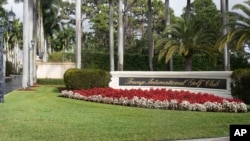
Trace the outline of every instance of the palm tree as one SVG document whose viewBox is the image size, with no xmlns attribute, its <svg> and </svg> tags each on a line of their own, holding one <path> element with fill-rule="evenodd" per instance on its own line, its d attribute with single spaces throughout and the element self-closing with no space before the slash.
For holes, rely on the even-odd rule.
<svg viewBox="0 0 250 141">
<path fill-rule="evenodd" d="M 118 26 L 118 69 L 119 71 L 123 71 L 123 60 L 124 62 L 123 58 L 124 59 L 123 49 L 124 51 L 123 41 L 124 37 L 123 39 L 123 17 L 122 12 L 123 0 L 119 0 L 119 10 L 118 15 L 119 13 Z"/>
<path fill-rule="evenodd" d="M 52 43 L 54 47 L 53 49 L 56 51 L 63 51 L 63 52 L 67 50 L 69 50 L 73 48 L 72 45 L 73 47 L 73 42 L 75 39 L 75 30 L 71 27 L 66 27 L 68 28 L 63 28 L 63 29 L 55 33 L 54 36 Z"/>
<path fill-rule="evenodd" d="M 184 69 L 186 71 L 191 71 L 192 69 L 192 56 L 195 54 L 202 53 L 206 54 L 214 60 L 214 62 L 216 61 L 215 56 L 215 50 L 214 46 L 216 37 L 216 34 L 201 27 L 199 23 L 197 22 L 196 21 L 194 16 L 190 15 L 190 17 L 185 16 L 183 17 L 178 18 L 176 23 L 174 24 L 169 25 L 165 30 L 163 34 L 163 37 L 158 40 L 156 44 L 156 47 L 158 51 L 159 49 L 159 54 L 158 59 L 161 60 L 164 56 L 166 64 L 170 59 L 173 54 L 178 53 L 183 56 L 185 60 L 185 64 Z M 168 38 L 170 34 L 171 38 Z"/>
<path fill-rule="evenodd" d="M 22 37 L 23 32 L 22 29 L 22 24 L 19 20 L 15 20 L 13 24 L 13 28 L 11 33 L 9 37 L 9 42 L 11 51 L 8 51 L 12 53 L 13 58 L 12 58 L 14 66 L 15 72 L 17 72 L 18 73 L 20 68 L 20 64 L 19 51 L 21 47 L 20 48 L 20 44 Z"/>
<path fill-rule="evenodd" d="M 29 50 L 30 45 L 30 41 L 34 39 L 33 34 L 34 28 L 34 13 L 33 9 L 36 9 L 35 5 L 36 0 L 14 0 L 16 3 L 23 2 L 23 24 L 23 57 L 23 69 L 22 82 L 22 86 L 24 89 L 28 87 L 29 85 L 33 85 L 33 82 L 36 82 L 33 79 L 36 73 L 35 64 L 35 59 L 31 59 L 29 60 L 28 56 L 32 56 L 30 57 L 34 58 L 34 50 L 30 52 L 30 48 Z M 30 70 L 32 71 L 29 71 Z"/>
<path fill-rule="evenodd" d="M 82 31 L 81 24 L 82 26 L 81 21 L 82 21 L 81 18 L 82 17 L 81 14 L 81 0 L 76 0 L 76 68 L 80 69 L 81 67 L 81 39 Z"/>
<path fill-rule="evenodd" d="M 23 2 L 24 8 L 23 7 L 24 13 L 24 22 L 23 20 L 24 25 L 23 32 L 23 46 L 24 58 L 23 63 L 24 61 L 23 68 L 23 88 L 26 88 L 28 83 L 32 83 L 32 79 L 28 80 L 28 75 L 34 75 L 30 77 L 32 78 L 33 77 L 35 83 L 36 75 L 36 70 L 35 59 L 30 59 L 34 61 L 30 63 L 30 69 L 32 73 L 33 74 L 28 74 L 28 54 L 29 50 L 28 48 L 30 45 L 30 41 L 36 38 L 36 42 L 35 49 L 31 50 L 34 52 L 29 55 L 35 58 L 36 52 L 44 52 L 45 48 L 45 39 L 49 40 L 51 36 L 45 36 L 47 35 L 51 35 L 50 32 L 54 30 L 50 29 L 55 27 L 53 23 L 47 21 L 52 21 L 57 24 L 58 24 L 56 19 L 58 19 L 54 17 L 57 16 L 58 12 L 57 9 L 60 8 L 56 6 L 61 3 L 62 0 L 52 0 L 54 1 L 48 0 L 15 0 L 15 2 Z M 47 24 L 50 26 L 45 26 L 45 24 Z M 44 57 L 45 59 L 46 57 L 46 52 Z M 48 19 L 45 22 L 44 19 Z M 43 28 L 46 27 L 46 30 Z M 32 27 L 34 27 L 34 31 Z M 36 15 L 36 17 L 33 16 Z M 43 60 L 46 61 L 46 59 Z"/>
<path fill-rule="evenodd" d="M 29 61 L 28 56 L 29 48 L 28 50 L 29 42 L 29 32 L 26 31 L 29 31 L 29 0 L 24 0 L 23 7 L 23 16 L 24 14 L 23 23 L 23 57 L 24 55 L 23 60 L 23 69 L 22 82 L 22 86 L 25 90 L 28 86 L 29 80 L 28 76 L 29 78 L 28 69 L 29 71 L 28 65 L 29 67 L 28 63 Z"/>
<path fill-rule="evenodd" d="M 47 62 L 47 48 L 44 47 L 46 47 L 48 43 L 48 39 L 50 39 L 53 33 L 50 32 L 53 31 L 56 29 L 60 30 L 59 29 L 59 21 L 58 14 L 60 6 L 62 2 L 62 0 L 37 0 L 37 29 L 39 30 L 37 35 L 38 43 L 38 47 L 44 54 L 43 61 Z M 48 36 L 49 35 L 51 36 Z"/>
<path fill-rule="evenodd" d="M 166 28 L 169 24 L 170 26 L 170 13 L 169 0 L 165 0 L 165 10 L 166 8 L 165 13 L 165 22 Z M 173 71 L 173 58 L 171 57 L 169 61 L 168 68 L 169 66 L 169 71 Z"/>
<path fill-rule="evenodd" d="M 250 0 L 248 0 L 244 2 L 246 5 L 241 4 L 237 4 L 233 6 L 233 10 L 241 10 L 241 12 L 232 12 L 228 13 L 233 20 L 223 26 L 227 29 L 229 28 L 231 29 L 228 33 L 223 36 L 218 40 L 217 45 L 219 49 L 220 50 L 224 49 L 225 45 L 227 44 L 231 44 L 230 48 L 231 47 L 234 47 L 233 49 L 239 50 L 244 48 L 246 44 L 249 44 L 250 42 L 250 17 L 249 19 L 250 13 Z"/>
<path fill-rule="evenodd" d="M 191 13 L 191 0 L 187 0 L 186 13 L 187 16 L 189 17 Z"/>
<path fill-rule="evenodd" d="M 228 0 L 221 0 L 221 6 L 222 20 L 222 24 L 224 25 L 228 23 L 227 15 L 226 13 L 228 10 Z M 230 58 L 228 46 L 227 44 L 224 44 L 224 67 L 225 71 L 229 71 L 230 69 Z M 223 35 L 224 37 L 227 33 L 228 35 L 228 28 L 224 28 L 223 31 Z"/>
<path fill-rule="evenodd" d="M 149 60 L 148 64 L 149 62 L 149 67 L 150 71 L 153 71 L 153 54 L 154 56 L 153 41 L 152 26 L 152 4 L 151 0 L 148 0 L 148 50 L 149 56 Z"/>
</svg>

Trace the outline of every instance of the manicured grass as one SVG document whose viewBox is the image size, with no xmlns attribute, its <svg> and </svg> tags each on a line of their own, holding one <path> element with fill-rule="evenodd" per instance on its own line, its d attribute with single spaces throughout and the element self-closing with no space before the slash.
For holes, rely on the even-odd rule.
<svg viewBox="0 0 250 141">
<path fill-rule="evenodd" d="M 34 88 L 34 91 L 15 91 L 5 96 L 5 103 L 0 105 L 0 141 L 35 141 L 39 140 L 56 141 L 66 140 L 73 141 L 115 141 L 119 140 L 140 141 L 164 140 L 171 139 L 184 139 L 210 137 L 216 137 L 229 136 L 229 124 L 250 124 L 250 112 L 246 113 L 222 113 L 178 111 L 150 109 L 112 105 L 88 102 L 77 100 L 57 97 L 59 94 L 56 86 L 42 86 Z"/>
</svg>

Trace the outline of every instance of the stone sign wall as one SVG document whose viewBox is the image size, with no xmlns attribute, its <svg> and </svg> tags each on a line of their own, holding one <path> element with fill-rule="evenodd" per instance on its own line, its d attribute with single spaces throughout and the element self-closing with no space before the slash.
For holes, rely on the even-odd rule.
<svg viewBox="0 0 250 141">
<path fill-rule="evenodd" d="M 141 72 L 135 71 L 115 71 L 111 73 L 112 77 L 109 86 L 113 88 L 128 89 L 138 89 L 163 88 L 177 90 L 186 90 L 197 93 L 199 92 L 204 93 L 208 93 L 224 97 L 231 98 L 230 84 L 231 80 L 230 76 L 232 72 L 226 71 L 192 72 L 156 72 L 158 71 L 151 72 L 139 71 Z"/>
</svg>

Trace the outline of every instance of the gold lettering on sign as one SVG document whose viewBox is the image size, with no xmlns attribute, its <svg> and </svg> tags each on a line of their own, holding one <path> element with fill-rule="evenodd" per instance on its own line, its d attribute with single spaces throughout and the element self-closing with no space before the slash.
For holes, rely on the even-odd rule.
<svg viewBox="0 0 250 141">
<path fill-rule="evenodd" d="M 200 88 L 199 87 L 207 80 L 201 80 L 203 79 L 198 80 L 192 79 L 187 79 L 183 82 L 189 86 L 194 87 Z"/>
<path fill-rule="evenodd" d="M 220 83 L 220 80 L 215 81 L 217 80 L 207 80 L 205 84 L 206 86 L 213 87 L 218 87 Z"/>
<path fill-rule="evenodd" d="M 125 85 L 144 86 L 170 86 L 183 87 L 187 87 L 204 88 L 218 88 L 223 87 L 224 83 L 223 80 L 219 79 L 208 79 L 190 78 L 170 78 L 166 79 L 162 78 L 134 78 L 130 77 L 132 78 L 126 78 L 120 83 L 124 83 L 121 85 Z"/>
<path fill-rule="evenodd" d="M 171 86 L 184 86 L 184 82 L 180 82 L 171 80 L 167 81 L 162 81 L 156 80 L 153 78 L 148 80 L 148 84 L 152 85 L 156 85 Z"/>
<path fill-rule="evenodd" d="M 130 85 L 137 85 L 141 86 L 146 84 L 146 82 L 144 81 L 135 81 L 134 78 L 128 78 L 125 83 L 125 84 Z"/>
</svg>

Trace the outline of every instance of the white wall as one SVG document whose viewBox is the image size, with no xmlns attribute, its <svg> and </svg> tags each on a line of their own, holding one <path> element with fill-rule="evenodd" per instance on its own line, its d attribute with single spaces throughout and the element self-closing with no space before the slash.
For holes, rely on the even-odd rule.
<svg viewBox="0 0 250 141">
<path fill-rule="evenodd" d="M 58 63 L 38 62 L 37 65 L 37 78 L 51 78 L 62 79 L 65 72 L 67 70 L 71 68 L 75 68 L 75 63 Z"/>
</svg>

